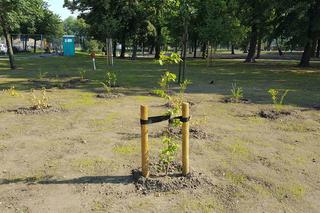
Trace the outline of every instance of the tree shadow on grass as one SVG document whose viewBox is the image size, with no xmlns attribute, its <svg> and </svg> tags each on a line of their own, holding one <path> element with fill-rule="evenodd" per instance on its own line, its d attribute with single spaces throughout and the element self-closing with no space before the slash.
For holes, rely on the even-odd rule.
<svg viewBox="0 0 320 213">
<path fill-rule="evenodd" d="M 86 176 L 72 179 L 68 179 L 62 180 L 55 179 L 54 180 L 52 176 L 45 176 L 40 178 L 38 177 L 28 177 L 24 178 L 8 179 L 0 179 L 0 185 L 4 185 L 17 183 L 32 184 L 42 184 L 46 185 L 55 184 L 102 184 L 106 183 L 115 184 L 122 184 L 126 185 L 132 183 L 133 179 L 131 175 L 128 176 Z"/>
</svg>

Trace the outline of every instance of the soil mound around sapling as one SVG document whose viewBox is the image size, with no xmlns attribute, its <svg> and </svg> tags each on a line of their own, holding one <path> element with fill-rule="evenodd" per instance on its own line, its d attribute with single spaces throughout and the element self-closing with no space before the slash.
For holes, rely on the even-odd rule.
<svg viewBox="0 0 320 213">
<path fill-rule="evenodd" d="M 189 128 L 189 131 L 190 137 L 194 139 L 208 139 L 210 136 L 207 132 L 200 127 L 198 125 L 197 127 L 193 126 Z M 179 138 L 183 137 L 182 136 L 182 132 L 181 128 L 175 128 L 169 127 L 171 128 L 166 128 L 163 130 L 162 130 L 154 135 L 151 136 L 158 137 L 162 137 L 167 135 L 172 136 Z"/>
<path fill-rule="evenodd" d="M 89 79 L 75 78 L 76 79 L 72 79 L 66 82 L 66 83 L 73 84 L 87 83 L 91 81 Z"/>
<path fill-rule="evenodd" d="M 36 115 L 41 114 L 56 113 L 63 112 L 66 110 L 59 108 L 57 108 L 50 106 L 49 107 L 41 109 L 39 109 L 31 107 L 24 107 L 12 110 L 7 110 L 7 112 L 13 112 L 17 114 L 24 115 Z"/>
<path fill-rule="evenodd" d="M 97 95 L 97 98 L 106 99 L 112 99 L 119 98 L 124 96 L 124 94 L 120 93 L 101 93 Z"/>
<path fill-rule="evenodd" d="M 54 85 L 57 87 L 61 89 L 74 89 L 78 87 L 78 86 L 82 84 L 88 83 L 92 80 L 89 79 L 75 78 L 72 79 L 64 82 L 62 82 Z"/>
<path fill-rule="evenodd" d="M 272 120 L 274 120 L 288 116 L 292 115 L 292 113 L 288 111 L 280 110 L 282 111 L 270 110 L 262 110 L 258 113 L 258 117 L 259 115 L 260 117 Z"/>
<path fill-rule="evenodd" d="M 143 194 L 148 194 L 156 192 L 165 192 L 183 190 L 185 189 L 189 190 L 210 185 L 212 185 L 208 178 L 207 178 L 201 173 L 193 171 L 186 176 L 184 176 L 179 172 L 174 172 L 170 170 L 168 175 L 165 175 L 154 170 L 158 166 L 154 164 L 150 166 L 150 177 L 147 178 L 143 177 L 141 171 L 136 169 L 132 171 L 133 181 L 137 191 Z"/>
<path fill-rule="evenodd" d="M 227 97 L 221 100 L 223 101 L 221 102 L 226 103 L 237 103 L 248 104 L 252 103 L 251 100 L 243 98 L 239 99 L 234 98 L 230 97 Z"/>
<path fill-rule="evenodd" d="M 43 80 L 45 79 L 41 80 L 40 79 L 38 80 L 35 79 L 31 80 L 27 80 L 32 83 L 34 88 L 51 88 L 53 87 L 52 83 L 48 80 Z"/>
</svg>

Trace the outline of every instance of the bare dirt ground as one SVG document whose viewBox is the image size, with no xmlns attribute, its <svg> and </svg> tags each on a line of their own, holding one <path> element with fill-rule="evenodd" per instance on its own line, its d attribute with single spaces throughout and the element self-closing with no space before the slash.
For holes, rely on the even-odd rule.
<svg viewBox="0 0 320 213">
<path fill-rule="evenodd" d="M 47 92 L 52 106 L 63 110 L 32 114 L 18 114 L 11 110 L 27 106 L 28 102 L 22 98 L 1 95 L 0 132 L 0 212 L 320 212 L 320 112 L 312 109 L 303 110 L 298 107 L 284 107 L 292 114 L 274 119 L 263 118 L 258 115 L 261 110 L 271 109 L 271 105 L 221 103 L 222 95 L 189 93 L 186 98 L 196 104 L 191 108 L 192 120 L 190 125 L 199 127 L 209 135 L 200 139 L 192 138 L 190 142 L 190 161 L 192 170 L 203 174 L 208 182 L 193 189 L 189 188 L 164 192 L 156 192 L 144 194 L 137 190 L 133 182 L 131 171 L 140 167 L 140 145 L 139 104 L 149 104 L 151 115 L 160 115 L 166 111 L 163 100 L 157 97 L 149 96 L 147 92 L 141 91 L 141 95 L 128 95 L 113 99 L 98 99 L 94 93 L 67 89 L 63 90 L 51 89 Z M 151 155 L 155 158 L 159 155 L 160 138 L 150 137 Z M 150 134 L 156 133 L 167 124 L 163 123 L 150 126 Z"/>
</svg>

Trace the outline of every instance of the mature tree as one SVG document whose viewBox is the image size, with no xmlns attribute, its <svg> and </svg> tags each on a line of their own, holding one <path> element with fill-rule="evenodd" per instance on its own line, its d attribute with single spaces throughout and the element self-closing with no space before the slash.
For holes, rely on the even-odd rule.
<svg viewBox="0 0 320 213">
<path fill-rule="evenodd" d="M 55 39 L 56 38 L 60 38 L 63 34 L 63 24 L 59 16 L 48 10 L 47 6 L 46 6 L 42 8 L 43 10 L 43 14 L 41 18 L 36 21 L 35 26 L 35 35 L 33 36 L 34 42 L 34 52 L 36 52 L 36 44 L 37 40 L 41 39 L 41 35 L 46 37 L 47 41 L 51 41 Z"/>
<path fill-rule="evenodd" d="M 245 62 L 255 62 L 255 56 L 259 37 L 262 38 L 264 33 L 263 29 L 266 25 L 270 25 L 270 16 L 272 16 L 274 10 L 275 4 L 274 0 L 239 0 L 238 4 L 239 8 L 238 13 L 238 18 L 240 19 L 242 24 L 250 28 L 249 35 L 249 50 Z"/>
<path fill-rule="evenodd" d="M 6 42 L 7 45 L 10 64 L 11 69 L 15 69 L 14 55 L 13 52 L 11 40 L 11 32 L 19 28 L 21 21 L 22 20 L 23 20 L 27 17 L 29 13 L 28 9 L 33 7 L 32 6 L 32 1 L 30 0 L 1 0 L 0 3 L 0 23 Z"/>
<path fill-rule="evenodd" d="M 76 42 L 79 42 L 82 46 L 83 47 L 87 38 L 89 34 L 89 26 L 85 21 L 83 18 L 75 18 L 72 16 L 70 16 L 63 21 L 64 29 L 64 34 L 71 35 L 75 35 L 76 37 Z"/>
<path fill-rule="evenodd" d="M 65 6 L 72 10 L 77 10 L 81 13 L 80 17 L 84 19 L 86 23 L 90 25 L 89 32 L 94 38 L 102 42 L 106 41 L 107 38 L 114 38 L 120 41 L 122 48 L 120 57 L 124 57 L 126 48 L 126 41 L 130 32 L 129 27 L 129 22 L 132 15 L 132 8 L 130 7 L 134 0 L 127 1 L 109 0 L 98 0 L 94 1 L 82 0 L 73 1 L 65 0 Z"/>
<path fill-rule="evenodd" d="M 161 50 L 161 46 L 165 43 L 163 42 L 164 38 L 164 35 L 165 29 L 168 23 L 169 17 L 172 17 L 172 10 L 173 10 L 178 6 L 176 5 L 180 5 L 180 1 L 178 0 L 173 0 L 169 1 L 165 0 L 141 0 L 149 16 L 148 19 L 154 27 L 156 32 L 155 37 L 154 45 L 155 47 L 155 58 L 159 60 Z M 169 20 L 173 22 L 173 19 Z"/>
<path fill-rule="evenodd" d="M 6 40 L 6 42 L 8 49 L 8 53 L 10 62 L 10 66 L 13 70 L 15 68 L 14 57 L 12 45 L 11 40 L 11 34 L 12 32 L 28 34 L 46 34 L 48 37 L 54 35 L 61 34 L 61 22 L 58 16 L 53 14 L 52 12 L 48 10 L 47 5 L 43 0 L 0 0 L 0 27 Z M 36 44 L 37 37 L 33 36 Z M 26 42 L 25 47 L 26 49 Z"/>
<path fill-rule="evenodd" d="M 307 11 L 308 19 L 308 23 L 307 25 L 308 27 L 306 35 L 306 40 L 303 54 L 300 62 L 300 66 L 310 66 L 310 60 L 315 50 L 315 49 L 312 48 L 312 44 L 314 43 L 314 47 L 319 37 L 320 39 L 320 0 L 312 0 L 305 3 L 308 5 L 308 13 Z"/>
<path fill-rule="evenodd" d="M 309 66 L 311 57 L 313 56 L 316 48 L 317 41 L 320 37 L 320 0 L 293 0 L 289 2 L 285 0 L 278 1 L 276 8 L 276 18 L 274 22 L 274 26 L 273 37 L 278 40 L 284 40 L 284 44 L 292 49 L 304 47 L 304 51 L 300 62 L 300 66 Z"/>
</svg>

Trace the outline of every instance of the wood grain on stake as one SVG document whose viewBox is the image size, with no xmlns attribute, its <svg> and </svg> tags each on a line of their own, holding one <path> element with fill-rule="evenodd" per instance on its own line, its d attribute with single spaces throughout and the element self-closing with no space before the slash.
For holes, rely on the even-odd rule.
<svg viewBox="0 0 320 213">
<path fill-rule="evenodd" d="M 183 122 L 182 127 L 182 161 L 183 167 L 182 171 L 183 175 L 187 175 L 189 172 L 189 121 L 187 122 Z M 182 108 L 182 117 L 188 119 L 189 117 L 189 103 L 183 103 Z"/>
<path fill-rule="evenodd" d="M 141 147 L 142 165 L 142 173 L 144 177 L 148 177 L 149 175 L 149 167 L 148 169 L 149 163 L 149 157 L 148 138 L 148 128 L 147 124 L 141 124 Z M 141 120 L 148 120 L 148 107 L 143 105 L 142 104 L 140 109 L 141 111 L 141 117 L 140 115 Z"/>
</svg>

